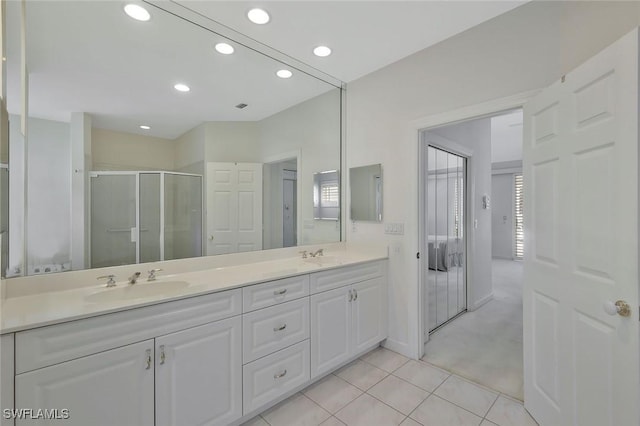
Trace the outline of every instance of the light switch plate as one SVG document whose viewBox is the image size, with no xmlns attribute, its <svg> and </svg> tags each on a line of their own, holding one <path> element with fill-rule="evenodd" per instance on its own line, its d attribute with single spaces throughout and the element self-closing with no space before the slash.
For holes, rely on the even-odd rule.
<svg viewBox="0 0 640 426">
<path fill-rule="evenodd" d="M 385 223 L 384 227 L 385 231 L 385 234 L 396 235 L 404 235 L 404 223 Z"/>
</svg>

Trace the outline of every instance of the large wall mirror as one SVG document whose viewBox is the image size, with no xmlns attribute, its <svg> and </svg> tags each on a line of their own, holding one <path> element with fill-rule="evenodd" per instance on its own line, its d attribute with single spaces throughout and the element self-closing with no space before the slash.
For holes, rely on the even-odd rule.
<svg viewBox="0 0 640 426">
<path fill-rule="evenodd" d="M 152 17 L 147 21 L 136 21 L 125 14 L 122 1 L 27 1 L 26 6 L 26 58 L 28 81 L 28 114 L 26 135 L 21 134 L 20 2 L 6 2 L 9 134 L 8 155 L 2 150 L 0 184 L 8 186 L 9 200 L 2 270 L 6 277 L 47 273 L 337 241 L 341 240 L 339 213 L 332 222 L 314 219 L 314 173 L 340 169 L 341 135 L 341 85 L 319 79 L 263 53 L 160 8 L 163 4 L 143 4 Z"/>
</svg>

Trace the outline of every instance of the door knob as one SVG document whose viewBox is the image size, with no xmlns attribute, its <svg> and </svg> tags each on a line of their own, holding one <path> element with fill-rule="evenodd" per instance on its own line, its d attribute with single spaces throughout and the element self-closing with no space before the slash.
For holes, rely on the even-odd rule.
<svg viewBox="0 0 640 426">
<path fill-rule="evenodd" d="M 613 316 L 617 314 L 621 316 L 628 317 L 631 313 L 631 309 L 628 303 L 622 300 L 619 300 L 615 302 L 609 301 L 605 301 L 603 304 L 603 308 L 606 313 Z"/>
</svg>

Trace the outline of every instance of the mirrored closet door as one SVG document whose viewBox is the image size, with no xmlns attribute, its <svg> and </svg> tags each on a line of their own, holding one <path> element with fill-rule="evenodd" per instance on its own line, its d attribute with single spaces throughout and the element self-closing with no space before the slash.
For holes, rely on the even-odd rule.
<svg viewBox="0 0 640 426">
<path fill-rule="evenodd" d="M 466 258 L 465 219 L 466 159 L 438 148 L 429 146 L 427 162 L 428 168 L 427 181 L 427 210 L 428 274 L 429 331 L 432 331 L 466 310 L 466 290 L 465 267 Z"/>
</svg>

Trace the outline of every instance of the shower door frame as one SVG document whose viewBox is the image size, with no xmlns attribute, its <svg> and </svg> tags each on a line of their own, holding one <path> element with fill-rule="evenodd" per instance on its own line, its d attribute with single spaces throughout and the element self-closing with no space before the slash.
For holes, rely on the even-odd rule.
<svg viewBox="0 0 640 426">
<path fill-rule="evenodd" d="M 436 126 L 419 130 L 419 177 L 419 249 L 420 259 L 419 284 L 422 289 L 421 294 L 421 312 L 419 316 L 421 324 L 419 328 L 422 332 L 422 346 L 428 342 L 430 330 L 429 319 L 429 298 L 428 239 L 428 230 L 426 225 L 428 216 L 427 204 L 428 198 L 428 148 L 432 147 L 461 157 L 465 160 L 464 180 L 464 203 L 463 207 L 464 239 L 464 265 L 463 272 L 466 301 L 465 299 L 466 311 L 474 311 L 474 306 L 469 304 L 473 294 L 473 277 L 469 269 L 472 257 L 472 252 L 475 230 L 474 223 L 475 217 L 473 205 L 475 190 L 475 184 L 473 171 L 474 165 L 472 149 L 454 142 L 442 139 L 437 141 L 430 141 L 427 137 L 429 131 L 442 126 Z M 446 321 L 443 325 L 455 318 L 465 311 L 463 311 Z"/>
<path fill-rule="evenodd" d="M 204 198 L 205 192 L 203 175 L 187 173 L 167 171 L 150 170 L 148 171 L 144 170 L 142 171 L 92 171 L 88 174 L 90 179 L 100 176 L 112 176 L 116 175 L 125 176 L 135 176 L 136 209 L 136 219 L 135 223 L 136 231 L 136 259 L 135 264 L 140 264 L 140 179 L 140 174 L 160 174 L 160 222 L 159 239 L 160 257 L 157 261 L 165 261 L 165 249 L 164 245 L 165 235 L 165 211 L 164 207 L 165 197 L 165 174 L 199 177 L 201 180 L 201 229 L 204 230 L 205 211 L 204 204 Z M 92 215 L 91 210 L 88 219 L 88 227 L 89 243 L 88 258 L 90 262 L 92 258 L 92 243 L 91 227 Z M 91 206 L 91 201 L 94 194 L 90 188 L 88 205 Z M 204 252 L 204 246 L 201 249 L 201 257 Z M 89 186 L 91 189 L 91 181 L 89 181 Z"/>
</svg>

